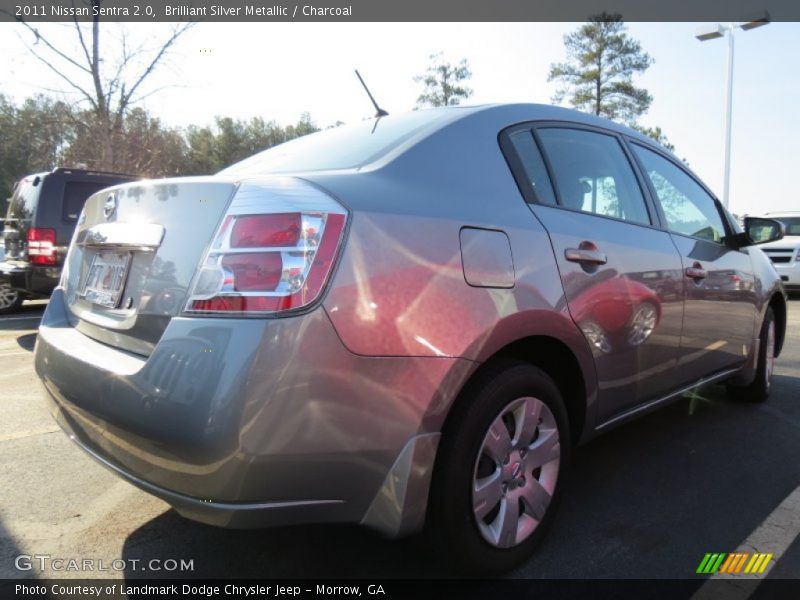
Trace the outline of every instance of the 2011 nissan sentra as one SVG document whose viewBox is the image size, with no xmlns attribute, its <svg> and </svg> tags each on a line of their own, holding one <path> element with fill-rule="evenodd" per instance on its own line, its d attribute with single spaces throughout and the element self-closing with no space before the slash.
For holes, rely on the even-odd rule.
<svg viewBox="0 0 800 600">
<path fill-rule="evenodd" d="M 213 176 L 127 183 L 91 196 L 80 218 L 61 281 L 43 317 L 34 360 L 56 420 L 85 451 L 127 480 L 163 499 L 188 518 L 231 528 L 317 522 L 359 523 L 394 537 L 427 530 L 443 559 L 486 572 L 508 569 L 529 555 L 552 519 L 572 447 L 678 397 L 699 384 L 725 381 L 732 395 L 751 401 L 765 401 L 786 328 L 786 297 L 780 278 L 757 244 L 781 238 L 782 224 L 768 219 L 749 219 L 742 230 L 713 195 L 682 162 L 643 135 L 608 121 L 561 108 L 532 104 L 422 110 L 321 132 L 266 150 Z M 740 283 L 721 295 L 707 285 L 719 273 L 735 273 Z"/>
</svg>

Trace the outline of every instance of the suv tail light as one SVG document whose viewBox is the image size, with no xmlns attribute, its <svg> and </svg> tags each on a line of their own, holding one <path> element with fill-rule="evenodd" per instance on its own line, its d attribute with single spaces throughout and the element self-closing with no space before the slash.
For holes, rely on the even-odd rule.
<svg viewBox="0 0 800 600">
<path fill-rule="evenodd" d="M 27 236 L 27 241 L 28 255 L 30 263 L 36 265 L 56 265 L 56 233 L 55 229 L 47 228 L 29 228 Z"/>
<path fill-rule="evenodd" d="M 293 177 L 280 179 L 244 182 L 237 191 L 200 265 L 185 308 L 186 313 L 265 314 L 300 309 L 313 303 L 321 294 L 332 270 L 343 237 L 347 214 L 346 209 L 324 192 L 308 183 Z"/>
</svg>

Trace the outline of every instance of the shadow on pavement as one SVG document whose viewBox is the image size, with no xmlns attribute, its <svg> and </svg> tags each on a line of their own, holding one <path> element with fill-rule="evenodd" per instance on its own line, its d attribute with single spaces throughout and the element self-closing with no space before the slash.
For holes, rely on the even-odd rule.
<svg viewBox="0 0 800 600">
<path fill-rule="evenodd" d="M 29 330 L 38 328 L 45 306 L 40 300 L 33 304 L 29 303 L 25 303 L 18 312 L 12 314 L 0 316 L 0 331 L 12 331 Z"/>
<path fill-rule="evenodd" d="M 0 579 L 8 579 L 33 580 L 37 578 L 34 569 L 26 569 L 30 561 L 23 560 L 19 562 L 23 570 L 16 569 L 17 559 L 22 553 L 16 542 L 0 520 Z"/>
<path fill-rule="evenodd" d="M 30 352 L 33 352 L 37 336 L 36 332 L 29 334 L 23 335 L 16 338 L 17 343 L 21 348 Z"/>
<path fill-rule="evenodd" d="M 230 530 L 204 525 L 184 519 L 174 511 L 170 510 L 150 521 L 132 533 L 125 541 L 122 553 L 123 560 L 139 559 L 143 565 L 152 558 L 194 560 L 193 572 L 161 573 L 126 571 L 126 579 L 141 577 L 244 578 L 300 578 L 305 577 L 328 578 L 359 578 L 444 577 L 448 574 L 434 562 L 418 537 L 391 542 L 359 526 L 339 525 L 315 525 L 253 530 Z"/>
</svg>

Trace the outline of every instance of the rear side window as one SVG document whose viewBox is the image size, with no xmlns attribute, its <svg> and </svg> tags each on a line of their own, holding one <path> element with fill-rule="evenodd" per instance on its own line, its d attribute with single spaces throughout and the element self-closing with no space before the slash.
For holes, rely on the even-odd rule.
<svg viewBox="0 0 800 600">
<path fill-rule="evenodd" d="M 31 219 L 36 209 L 40 191 L 42 186 L 41 181 L 38 185 L 34 186 L 31 180 L 22 180 L 18 185 L 11 200 L 8 211 L 7 218 L 12 219 L 27 220 Z"/>
<path fill-rule="evenodd" d="M 113 184 L 88 182 L 68 181 L 65 185 L 64 195 L 62 207 L 62 219 L 67 222 L 73 222 L 77 221 L 79 215 L 88 197 L 100 190 Z"/>
<path fill-rule="evenodd" d="M 643 224 L 651 224 L 643 195 L 630 164 L 618 140 L 612 136 L 585 130 L 561 128 L 541 128 L 537 132 L 553 171 L 561 205 L 568 208 Z"/>
<path fill-rule="evenodd" d="M 636 155 L 641 162 L 652 184 L 667 221 L 668 228 L 676 233 L 720 243 L 725 235 L 723 221 L 713 198 L 689 175 L 673 163 L 654 152 L 636 144 L 631 144 Z"/>
<path fill-rule="evenodd" d="M 524 169 L 526 180 L 526 184 L 530 185 L 538 202 L 549 205 L 556 205 L 556 198 L 543 159 L 530 130 L 525 130 L 511 134 L 509 138 Z"/>
</svg>

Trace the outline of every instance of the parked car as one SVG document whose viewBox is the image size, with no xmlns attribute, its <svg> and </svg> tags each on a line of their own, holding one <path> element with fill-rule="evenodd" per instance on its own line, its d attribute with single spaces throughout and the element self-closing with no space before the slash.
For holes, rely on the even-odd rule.
<svg viewBox="0 0 800 600">
<path fill-rule="evenodd" d="M 58 168 L 50 172 L 34 174 L 25 177 L 16 184 L 6 215 L 3 241 L 5 257 L 0 262 L 0 315 L 17 311 L 25 299 L 47 298 L 58 283 L 67 248 L 73 234 L 78 217 L 87 198 L 99 190 L 116 184 L 136 180 L 133 176 L 65 168 Z"/>
<path fill-rule="evenodd" d="M 62 277 L 42 320 L 34 361 L 56 420 L 78 445 L 116 474 L 168 502 L 183 516 L 230 528 L 329 521 L 359 523 L 393 538 L 425 530 L 443 560 L 485 573 L 507 569 L 528 557 L 551 523 L 573 446 L 677 398 L 697 385 L 725 381 L 733 395 L 752 401 L 766 401 L 786 328 L 786 294 L 773 266 L 750 236 L 758 229 L 764 241 L 781 237 L 779 222 L 751 218 L 742 232 L 710 191 L 673 155 L 632 129 L 582 113 L 549 106 L 505 105 L 422 110 L 321 132 L 269 149 L 212 176 L 121 184 L 89 198 Z M 707 288 L 708 274 L 717 270 L 746 274 L 758 283 L 716 294 Z M 583 324 L 583 317 L 605 330 L 608 344 Z"/>
<path fill-rule="evenodd" d="M 773 263 L 785 286 L 790 291 L 800 291 L 800 212 L 783 212 L 779 213 L 770 213 L 765 216 L 779 221 L 785 226 L 785 235 L 781 240 L 763 244 L 763 250 Z"/>
</svg>

